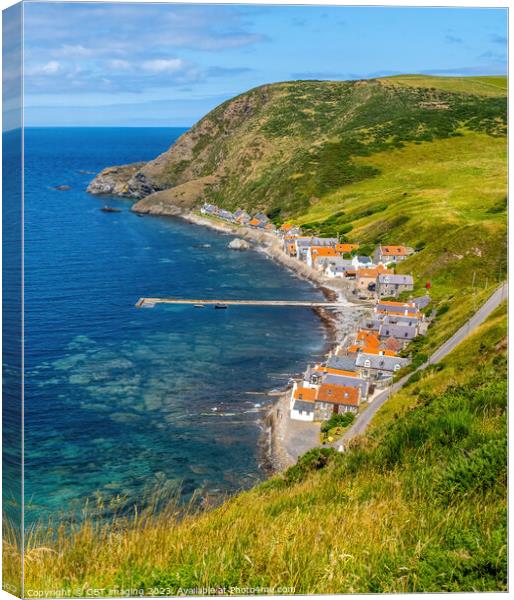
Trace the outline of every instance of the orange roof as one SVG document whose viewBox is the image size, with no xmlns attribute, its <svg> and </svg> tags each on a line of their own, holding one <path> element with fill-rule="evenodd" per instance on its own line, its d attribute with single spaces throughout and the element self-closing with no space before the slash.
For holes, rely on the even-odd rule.
<svg viewBox="0 0 514 600">
<path fill-rule="evenodd" d="M 335 248 L 330 247 L 318 246 L 311 246 L 310 251 L 311 249 L 311 254 L 317 256 L 337 256 L 337 252 L 336 252 Z"/>
<path fill-rule="evenodd" d="M 294 392 L 294 399 L 305 401 L 313 402 L 316 400 L 317 390 L 316 388 L 298 387 Z"/>
<path fill-rule="evenodd" d="M 292 224 L 288 223 L 284 223 L 280 228 L 281 231 L 289 231 L 293 226 Z"/>
<path fill-rule="evenodd" d="M 408 307 L 410 308 L 415 307 L 415 303 L 413 302 L 407 302 L 389 301 L 385 301 L 379 300 L 379 304 L 387 306 L 402 308 Z"/>
<path fill-rule="evenodd" d="M 336 404 L 340 404 L 358 406 L 360 399 L 360 387 L 358 386 L 354 387 L 344 386 L 333 384 L 322 384 L 318 390 L 317 399 L 318 401 Z"/>
<path fill-rule="evenodd" d="M 366 345 L 370 346 L 374 346 L 378 347 L 380 343 L 378 336 L 372 332 L 365 330 L 360 330 L 357 335 L 357 341 L 364 341 Z"/>
<path fill-rule="evenodd" d="M 353 244 L 349 243 L 339 243 L 341 244 L 336 244 L 335 248 L 337 252 L 342 253 L 349 253 L 359 248 L 359 244 L 357 243 Z"/>
<path fill-rule="evenodd" d="M 379 273 L 378 269 L 374 268 L 362 268 L 357 270 L 357 277 L 362 278 L 375 278 L 377 277 Z"/>
<path fill-rule="evenodd" d="M 314 366 L 314 370 L 324 373 L 349 376 L 353 377 L 357 376 L 357 371 L 349 371 L 318 365 Z"/>
<path fill-rule="evenodd" d="M 384 349 L 374 346 L 367 346 L 365 345 L 361 346 L 357 345 L 353 345 L 348 348 L 348 352 L 352 353 L 356 353 L 360 352 L 368 354 L 379 355 L 381 354 L 385 356 L 396 356 L 396 352 L 390 349 L 384 348 Z"/>
<path fill-rule="evenodd" d="M 391 245 L 387 246 L 381 246 L 381 255 L 398 256 L 405 256 L 409 253 L 408 252 L 407 248 L 403 246 L 395 246 Z"/>
<path fill-rule="evenodd" d="M 394 274 L 394 270 L 390 269 L 389 269 L 381 263 L 380 263 L 376 266 L 376 270 L 381 274 Z"/>
<path fill-rule="evenodd" d="M 259 219 L 253 218 L 249 223 L 249 225 L 259 225 L 260 223 Z"/>
</svg>

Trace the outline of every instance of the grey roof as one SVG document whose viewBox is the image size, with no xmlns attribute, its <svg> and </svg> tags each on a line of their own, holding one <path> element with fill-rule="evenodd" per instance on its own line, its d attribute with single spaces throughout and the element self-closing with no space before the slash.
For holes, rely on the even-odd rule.
<svg viewBox="0 0 514 600">
<path fill-rule="evenodd" d="M 429 305 L 431 301 L 431 297 L 429 295 L 425 295 L 420 297 L 414 298 L 413 302 L 414 302 L 419 309 L 425 308 L 425 307 Z"/>
<path fill-rule="evenodd" d="M 373 264 L 371 258 L 368 256 L 358 256 L 357 258 L 360 264 Z"/>
<path fill-rule="evenodd" d="M 419 324 L 419 320 L 416 316 L 400 315 L 396 315 L 385 315 L 382 321 L 383 325 L 395 325 L 410 326 L 414 327 Z"/>
<path fill-rule="evenodd" d="M 404 305 L 399 307 L 397 306 L 390 306 L 386 304 L 380 302 L 375 306 L 376 310 L 382 310 L 388 312 L 399 312 L 400 310 L 404 313 L 411 314 L 415 314 L 418 310 L 416 306 L 412 306 Z"/>
<path fill-rule="evenodd" d="M 378 277 L 379 284 L 407 285 L 413 285 L 413 278 L 411 275 L 393 274 L 380 274 Z"/>
<path fill-rule="evenodd" d="M 327 360 L 326 365 L 327 367 L 342 370 L 351 371 L 355 371 L 355 360 L 353 357 L 345 356 L 332 356 Z"/>
<path fill-rule="evenodd" d="M 351 387 L 361 387 L 361 395 L 364 399 L 368 393 L 369 383 L 361 378 L 334 374 L 326 374 L 323 378 L 323 382 L 329 384 L 341 385 Z"/>
<path fill-rule="evenodd" d="M 379 335 L 382 337 L 393 337 L 397 339 L 407 340 L 411 340 L 416 337 L 417 333 L 417 327 L 408 326 L 404 325 L 399 325 L 385 324 L 380 328 Z"/>
<path fill-rule="evenodd" d="M 294 409 L 299 411 L 301 410 L 309 412 L 313 412 L 314 410 L 314 403 L 300 400 L 295 400 L 293 407 Z"/>
<path fill-rule="evenodd" d="M 261 213 L 257 213 L 254 217 L 255 218 L 261 220 L 259 221 L 263 221 L 267 222 L 269 219 L 266 214 Z"/>
<path fill-rule="evenodd" d="M 369 318 L 361 321 L 360 325 L 359 323 L 360 328 L 368 330 L 379 330 L 381 326 L 382 322 L 380 319 L 378 319 Z"/>
<path fill-rule="evenodd" d="M 409 363 L 408 359 L 399 357 L 393 357 L 382 355 L 377 355 L 362 353 L 357 356 L 356 362 L 357 366 L 366 368 L 365 362 L 369 360 L 370 364 L 370 368 L 393 372 L 398 364 L 400 368 Z"/>
</svg>

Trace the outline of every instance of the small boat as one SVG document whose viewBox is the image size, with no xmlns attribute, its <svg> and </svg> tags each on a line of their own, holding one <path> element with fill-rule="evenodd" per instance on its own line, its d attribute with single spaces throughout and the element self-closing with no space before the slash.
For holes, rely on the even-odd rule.
<svg viewBox="0 0 514 600">
<path fill-rule="evenodd" d="M 205 305 L 203 304 L 195 304 L 194 306 L 197 308 L 205 308 Z"/>
<path fill-rule="evenodd" d="M 221 303 L 216 303 L 214 306 L 215 309 L 227 309 L 229 305 Z"/>
<path fill-rule="evenodd" d="M 121 209 L 112 207 L 105 205 L 107 206 L 103 206 L 100 210 L 103 212 L 112 213 L 117 213 L 121 212 Z"/>
</svg>

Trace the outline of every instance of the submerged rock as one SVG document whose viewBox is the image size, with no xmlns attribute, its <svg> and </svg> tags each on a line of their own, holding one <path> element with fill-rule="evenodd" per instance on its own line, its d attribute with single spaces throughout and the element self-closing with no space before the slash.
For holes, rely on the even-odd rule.
<svg viewBox="0 0 514 600">
<path fill-rule="evenodd" d="M 228 248 L 236 250 L 246 250 L 250 248 L 251 247 L 249 243 L 248 242 L 244 240 L 239 238 L 235 238 L 228 244 Z"/>
<path fill-rule="evenodd" d="M 66 191 L 71 189 L 71 187 L 72 186 L 64 184 L 66 185 L 59 185 L 54 187 L 55 190 L 62 191 Z"/>
</svg>

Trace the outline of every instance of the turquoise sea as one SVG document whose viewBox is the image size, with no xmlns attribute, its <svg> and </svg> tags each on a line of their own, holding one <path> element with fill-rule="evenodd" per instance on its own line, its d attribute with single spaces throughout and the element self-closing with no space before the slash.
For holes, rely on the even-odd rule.
<svg viewBox="0 0 514 600">
<path fill-rule="evenodd" d="M 302 371 L 308 360 L 324 353 L 324 329 L 318 318 L 308 309 L 237 307 L 222 310 L 156 306 L 153 310 L 133 307 L 140 296 L 165 296 L 291 299 L 321 299 L 321 293 L 256 251 L 238 252 L 226 248 L 231 237 L 170 218 L 142 217 L 130 212 L 130 200 L 92 197 L 84 191 L 94 174 L 106 166 L 150 159 L 169 147 L 184 129 L 28 129 L 25 134 L 25 493 L 28 522 L 51 515 L 73 513 L 98 496 L 115 501 L 121 511 L 146 502 L 156 488 L 184 497 L 226 494 L 252 485 L 265 476 L 261 418 L 270 400 L 267 391 L 285 386 L 290 376 Z M 104 213 L 99 210 L 104 203 L 123 209 L 121 213 Z M 54 189 L 58 185 L 69 185 L 67 192 Z"/>
</svg>

